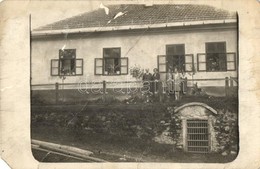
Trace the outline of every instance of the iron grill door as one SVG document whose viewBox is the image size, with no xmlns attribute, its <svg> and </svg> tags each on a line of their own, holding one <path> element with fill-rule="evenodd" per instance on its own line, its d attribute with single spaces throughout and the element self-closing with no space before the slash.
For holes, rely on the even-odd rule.
<svg viewBox="0 0 260 169">
<path fill-rule="evenodd" d="M 209 144 L 209 135 L 208 124 L 208 120 L 187 120 L 187 150 L 188 152 L 201 153 L 205 153 L 209 152 L 210 149 Z"/>
</svg>

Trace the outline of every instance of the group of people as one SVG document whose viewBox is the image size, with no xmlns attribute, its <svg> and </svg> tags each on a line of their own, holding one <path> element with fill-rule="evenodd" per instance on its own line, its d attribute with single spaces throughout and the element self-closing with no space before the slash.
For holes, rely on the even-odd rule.
<svg viewBox="0 0 260 169">
<path fill-rule="evenodd" d="M 174 95 L 175 99 L 176 100 L 180 100 L 180 94 L 182 90 L 182 80 L 184 77 L 178 70 L 177 68 L 173 68 L 175 69 L 173 70 L 169 68 L 167 73 L 166 75 L 166 79 L 167 91 L 168 95 Z M 158 90 L 162 87 L 160 81 L 160 74 L 157 68 L 154 68 L 153 70 L 153 74 L 149 73 L 149 69 L 146 69 L 144 74 L 143 75 L 143 84 L 147 91 L 153 94 L 159 93 L 158 92 Z"/>
</svg>

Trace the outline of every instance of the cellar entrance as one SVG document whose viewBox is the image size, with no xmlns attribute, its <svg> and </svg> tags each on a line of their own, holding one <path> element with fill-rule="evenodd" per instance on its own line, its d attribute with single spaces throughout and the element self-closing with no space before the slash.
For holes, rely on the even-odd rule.
<svg viewBox="0 0 260 169">
<path fill-rule="evenodd" d="M 194 120 L 187 120 L 187 140 L 186 144 L 187 150 L 188 152 L 199 153 L 208 153 L 210 149 L 209 140 L 209 134 L 210 136 L 208 125 L 208 120 L 202 120 L 196 119 Z"/>
</svg>

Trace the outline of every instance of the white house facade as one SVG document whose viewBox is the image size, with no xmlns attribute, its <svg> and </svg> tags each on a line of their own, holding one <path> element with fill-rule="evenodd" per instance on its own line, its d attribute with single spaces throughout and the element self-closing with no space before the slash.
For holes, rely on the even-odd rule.
<svg viewBox="0 0 260 169">
<path fill-rule="evenodd" d="M 237 18 L 236 13 L 227 11 L 204 5 L 154 5 L 150 6 L 140 5 L 115 5 L 109 6 L 110 12 L 107 16 L 103 9 L 100 9 L 39 28 L 32 31 L 31 54 L 31 69 L 32 85 L 63 83 L 98 82 L 106 81 L 111 82 L 134 81 L 140 80 L 131 72 L 131 68 L 138 67 L 142 70 L 149 69 L 151 73 L 155 67 L 159 70 L 161 80 L 166 80 L 166 73 L 171 69 L 177 68 L 189 80 L 196 79 L 198 86 L 206 88 L 209 87 L 223 87 L 226 81 L 218 80 L 227 77 L 237 77 L 238 66 L 237 35 Z M 113 17 L 122 10 L 123 15 L 117 18 Z M 36 90 L 49 89 L 42 86 L 34 89 Z M 187 85 L 192 85 L 190 80 Z M 214 79 L 204 81 L 203 79 Z"/>
</svg>

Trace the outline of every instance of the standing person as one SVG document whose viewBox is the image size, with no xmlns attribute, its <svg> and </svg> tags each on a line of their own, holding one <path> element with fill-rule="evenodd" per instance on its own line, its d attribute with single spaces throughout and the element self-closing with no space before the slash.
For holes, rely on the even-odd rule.
<svg viewBox="0 0 260 169">
<path fill-rule="evenodd" d="M 146 87 L 145 92 L 151 92 L 152 84 L 152 75 L 153 74 L 149 73 L 149 69 L 146 69 L 144 74 L 143 75 L 143 86 L 145 89 Z"/>
<path fill-rule="evenodd" d="M 173 92 L 173 73 L 171 67 L 170 69 L 169 67 L 168 72 L 166 75 L 166 79 L 167 87 L 168 91 L 167 91 L 169 95 Z"/>
<path fill-rule="evenodd" d="M 157 68 L 154 68 L 153 71 L 154 72 L 152 76 L 153 83 L 152 87 L 152 91 L 154 94 L 158 92 L 159 86 L 160 75 Z"/>
<path fill-rule="evenodd" d="M 179 100 L 180 98 L 181 86 L 181 82 L 182 76 L 179 72 L 177 68 L 174 69 L 173 78 L 174 82 L 174 86 L 175 100 Z"/>
</svg>

